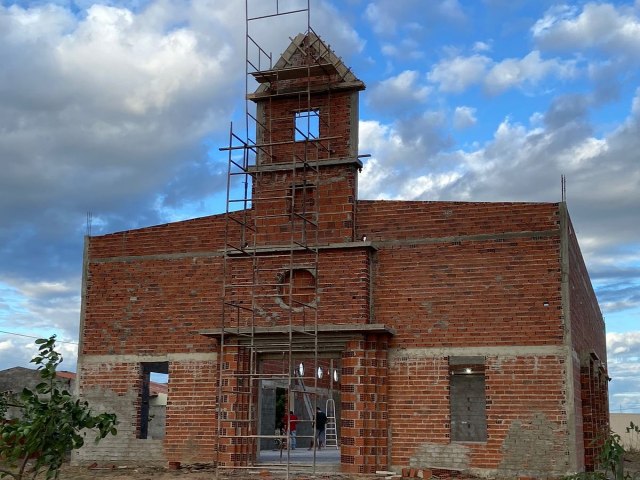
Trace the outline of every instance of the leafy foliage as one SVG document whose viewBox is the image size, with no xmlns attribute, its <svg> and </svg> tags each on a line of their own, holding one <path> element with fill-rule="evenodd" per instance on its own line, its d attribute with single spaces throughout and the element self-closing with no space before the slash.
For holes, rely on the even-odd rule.
<svg viewBox="0 0 640 480">
<path fill-rule="evenodd" d="M 0 426 L 0 457 L 8 469 L 0 468 L 0 479 L 9 476 L 17 480 L 36 477 L 41 472 L 46 472 L 46 480 L 58 478 L 59 470 L 67 453 L 72 450 L 80 448 L 84 443 L 84 429 L 97 430 L 95 441 L 97 442 L 108 435 L 117 435 L 115 414 L 105 413 L 94 416 L 87 402 L 76 399 L 66 390 L 62 389 L 56 381 L 56 370 L 63 358 L 55 349 L 55 335 L 47 339 L 40 339 L 35 342 L 39 347 L 38 354 L 30 362 L 37 364 L 42 381 L 32 390 L 24 388 L 17 400 L 23 414 L 20 420 L 4 421 Z"/>
<path fill-rule="evenodd" d="M 597 472 L 579 473 L 565 478 L 565 480 L 606 480 L 610 478 L 617 480 L 630 480 L 632 477 L 628 474 L 624 474 L 623 465 L 625 450 L 620 435 L 611 431 L 604 441 L 599 456 L 600 467 L 604 470 Z M 631 421 L 630 424 L 626 429 L 627 433 L 635 432 L 640 434 L 640 426 L 636 425 Z M 610 472 L 612 477 L 607 476 Z"/>
</svg>

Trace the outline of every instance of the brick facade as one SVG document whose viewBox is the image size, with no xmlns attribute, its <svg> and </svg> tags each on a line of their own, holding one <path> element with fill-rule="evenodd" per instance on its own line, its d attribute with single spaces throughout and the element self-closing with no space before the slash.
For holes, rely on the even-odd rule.
<svg viewBox="0 0 640 480">
<path fill-rule="evenodd" d="M 80 451 L 76 462 L 217 462 L 221 466 L 247 466 L 258 459 L 257 442 L 224 437 L 227 431 L 251 435 L 247 420 L 258 414 L 260 399 L 242 375 L 248 372 L 250 352 L 242 345 L 227 344 L 221 359 L 219 341 L 201 332 L 221 327 L 223 279 L 237 304 L 253 306 L 254 316 L 239 308 L 235 327 L 276 327 L 305 324 L 303 312 L 293 311 L 279 285 L 291 262 L 307 265 L 310 253 L 303 250 L 285 256 L 286 242 L 307 241 L 297 235 L 312 234 L 318 253 L 316 270 L 300 272 L 299 296 L 309 296 L 305 286 L 316 280 L 318 323 L 358 331 L 333 353 L 339 366 L 340 469 L 348 473 L 372 473 L 378 470 L 428 470 L 455 478 L 468 474 L 545 478 L 593 468 L 598 446 L 592 442 L 608 431 L 605 336 L 601 315 L 564 203 L 509 203 L 366 201 L 357 199 L 357 93 L 365 86 L 355 81 L 349 89 L 333 77 L 314 79 L 316 86 L 329 82 L 338 87 L 314 94 L 311 104 L 327 117 L 321 121 L 320 134 L 331 141 L 292 142 L 295 112 L 301 108 L 299 99 L 283 96 L 257 96 L 258 114 L 270 128 L 259 130 L 258 137 L 272 146 L 259 156 L 253 183 L 253 210 L 233 213 L 251 221 L 255 232 L 241 237 L 240 226 L 218 215 L 86 239 L 79 366 L 81 394 L 104 408 L 118 411 L 121 424 L 117 440 Z M 163 440 L 138 439 L 141 367 L 146 362 L 168 362 L 169 376 L 166 434 Z M 484 422 L 463 421 L 455 428 L 477 429 L 483 441 L 452 441 L 452 376 L 477 375 Z M 228 238 L 238 237 L 265 250 L 257 274 L 250 258 L 238 258 L 224 268 L 225 228 Z M 321 165 L 313 177 L 289 165 L 304 155 Z M 304 197 L 295 204 L 296 187 L 313 184 L 313 202 Z M 316 227 L 297 228 L 291 218 L 308 215 Z M 366 332 L 371 325 L 385 325 L 385 331 Z"/>
</svg>

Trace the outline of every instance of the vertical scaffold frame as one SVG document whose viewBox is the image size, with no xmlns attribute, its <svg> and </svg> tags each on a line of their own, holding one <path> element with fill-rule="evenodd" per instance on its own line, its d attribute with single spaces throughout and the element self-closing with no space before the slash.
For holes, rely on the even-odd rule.
<svg viewBox="0 0 640 480">
<path fill-rule="evenodd" d="M 284 438 L 274 434 L 261 434 L 258 422 L 258 391 L 262 380 L 278 381 L 290 388 L 307 383 L 306 406 L 314 413 L 318 404 L 318 379 L 316 373 L 319 362 L 318 328 L 319 236 L 318 222 L 319 190 L 320 174 L 319 159 L 331 156 L 331 137 L 321 138 L 316 122 L 331 125 L 331 113 L 329 108 L 315 119 L 311 113 L 295 124 L 295 134 L 290 143 L 301 145 L 291 157 L 292 188 L 286 192 L 260 183 L 266 167 L 272 163 L 273 149 L 283 145 L 270 137 L 277 119 L 271 114 L 266 122 L 255 113 L 250 91 L 255 81 L 270 88 L 268 103 L 278 96 L 279 80 L 306 79 L 295 94 L 300 112 L 313 112 L 311 78 L 313 73 L 323 68 L 321 59 L 309 54 L 314 51 L 330 51 L 310 27 L 310 0 L 299 0 L 299 8 L 281 9 L 281 1 L 275 0 L 271 13 L 252 16 L 252 0 L 245 0 L 245 99 L 244 132 L 239 133 L 231 123 L 228 147 L 222 148 L 228 155 L 225 240 L 223 266 L 221 332 L 219 342 L 219 358 L 217 430 L 217 468 L 255 468 L 261 439 L 290 441 L 288 429 Z M 252 33 L 254 22 L 293 15 L 304 18 L 307 37 L 322 44 L 298 49 L 305 58 L 302 65 L 274 66 L 272 55 L 262 48 Z M 265 324 L 263 302 L 273 302 L 277 297 L 286 300 L 278 336 L 266 343 L 257 339 L 256 330 Z M 284 244 L 272 245 L 264 242 L 263 226 L 275 217 L 287 217 L 290 239 Z M 260 354 L 281 352 L 286 374 L 273 374 L 260 371 Z M 300 270 L 311 272 L 313 281 L 302 294 L 294 288 L 295 272 Z M 259 206 L 270 202 L 284 202 L 291 207 L 284 211 L 258 214 Z M 298 370 L 295 356 L 304 350 L 307 358 L 313 358 L 313 365 L 302 375 Z M 286 449 L 286 460 L 277 465 L 259 466 L 285 470 L 288 479 L 291 468 L 291 453 Z M 221 461 L 222 450 L 230 448 L 234 455 L 230 466 Z M 304 466 L 316 473 L 316 451 L 314 446 L 312 463 Z M 311 432 L 315 430 L 315 417 L 311 417 Z M 234 398 L 234 408 L 229 408 L 228 398 Z M 254 195 L 258 185 L 261 195 Z M 266 2 L 259 0 L 263 9 Z"/>
</svg>

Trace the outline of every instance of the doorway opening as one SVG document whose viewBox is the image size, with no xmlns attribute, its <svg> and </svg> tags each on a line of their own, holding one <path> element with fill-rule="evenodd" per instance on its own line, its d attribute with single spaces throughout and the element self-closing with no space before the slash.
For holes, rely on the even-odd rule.
<svg viewBox="0 0 640 480">
<path fill-rule="evenodd" d="M 168 362 L 142 362 L 141 367 L 142 381 L 139 399 L 138 434 L 138 438 L 143 439 L 155 439 L 157 440 L 165 438 L 166 422 L 166 415 L 169 375 L 169 366 Z"/>
<path fill-rule="evenodd" d="M 270 435 L 274 438 L 262 438 L 259 444 L 259 463 L 286 461 L 288 455 L 291 462 L 310 463 L 315 453 L 317 461 L 327 464 L 340 464 L 340 397 L 341 361 L 339 355 L 314 359 L 296 355 L 290 367 L 280 359 L 265 355 L 260 361 L 261 378 L 258 401 L 260 435 L 266 436 Z M 319 441 L 314 450 L 312 442 L 316 434 L 316 415 L 319 410 L 326 418 L 322 440 L 322 450 Z M 295 441 L 292 441 L 286 430 L 288 415 L 295 419 Z M 291 372 L 291 383 L 287 385 L 287 379 L 278 378 L 287 373 L 289 367 Z M 272 374 L 274 379 L 264 379 Z"/>
</svg>

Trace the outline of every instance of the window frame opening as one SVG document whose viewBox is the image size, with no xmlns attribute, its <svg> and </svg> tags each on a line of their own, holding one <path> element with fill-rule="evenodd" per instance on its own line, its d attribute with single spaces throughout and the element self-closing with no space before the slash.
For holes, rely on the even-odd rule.
<svg viewBox="0 0 640 480">
<path fill-rule="evenodd" d="M 320 108 L 312 108 L 312 109 L 296 111 L 294 114 L 294 141 L 299 142 L 310 141 L 319 139 L 320 135 Z"/>
<path fill-rule="evenodd" d="M 487 430 L 487 409 L 485 363 L 485 357 L 450 357 L 449 361 L 450 379 L 449 385 L 450 409 L 450 442 L 486 442 L 488 437 Z"/>
</svg>

